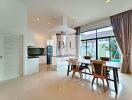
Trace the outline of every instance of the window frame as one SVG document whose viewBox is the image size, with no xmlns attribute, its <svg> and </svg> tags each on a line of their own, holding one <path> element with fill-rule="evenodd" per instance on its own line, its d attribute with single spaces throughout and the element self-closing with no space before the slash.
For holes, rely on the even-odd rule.
<svg viewBox="0 0 132 100">
<path fill-rule="evenodd" d="M 91 30 L 82 32 L 79 34 L 83 34 L 82 33 L 96 30 L 96 37 L 95 38 L 87 39 L 82 39 L 81 42 L 84 41 L 86 42 L 86 57 L 87 55 L 87 41 L 94 40 L 96 40 L 96 60 L 98 60 L 98 55 L 99 57 L 98 52 L 98 40 L 100 39 L 104 39 L 108 38 L 109 40 L 109 46 L 110 44 L 110 38 L 115 38 L 115 35 L 109 36 L 99 37 L 97 36 L 98 34 L 97 30 L 109 27 L 113 27 L 111 26 L 105 26 L 107 27 L 103 27 Z M 111 53 L 110 56 L 111 58 Z M 110 48 L 109 47 L 109 49 L 110 49 Z"/>
</svg>

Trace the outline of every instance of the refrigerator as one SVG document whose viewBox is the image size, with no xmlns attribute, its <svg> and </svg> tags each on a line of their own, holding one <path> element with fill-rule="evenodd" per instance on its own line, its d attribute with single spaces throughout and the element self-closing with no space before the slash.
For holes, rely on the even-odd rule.
<svg viewBox="0 0 132 100">
<path fill-rule="evenodd" d="M 51 46 L 47 46 L 47 64 L 52 64 L 52 60 L 53 52 L 53 47 Z"/>
</svg>

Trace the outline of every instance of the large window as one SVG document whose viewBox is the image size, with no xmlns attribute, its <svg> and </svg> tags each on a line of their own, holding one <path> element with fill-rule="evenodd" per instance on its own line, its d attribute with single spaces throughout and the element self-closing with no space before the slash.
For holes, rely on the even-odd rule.
<svg viewBox="0 0 132 100">
<path fill-rule="evenodd" d="M 109 38 L 104 38 L 102 39 L 98 39 L 98 59 L 101 57 L 110 57 L 110 49 L 109 51 L 110 47 L 109 42 L 110 44 Z"/>
<path fill-rule="evenodd" d="M 86 46 L 87 48 L 86 43 L 87 45 L 86 41 L 81 41 L 81 46 L 80 44 L 81 48 L 80 50 L 82 51 L 80 52 L 81 54 L 79 55 L 84 56 L 86 55 Z"/>
<path fill-rule="evenodd" d="M 93 60 L 94 59 L 100 59 L 100 57 L 109 57 L 113 60 L 118 60 L 120 59 L 120 55 L 117 43 L 115 37 L 113 33 L 112 27 L 107 27 L 99 29 L 98 29 L 86 32 L 81 33 L 81 50 L 80 55 L 81 57 L 86 56 L 91 56 Z"/>
<path fill-rule="evenodd" d="M 94 40 L 90 40 L 88 41 L 87 42 L 87 50 L 86 48 L 87 55 L 92 57 L 92 59 L 96 59 L 96 52 L 95 54 L 96 50 L 96 41 Z"/>
</svg>

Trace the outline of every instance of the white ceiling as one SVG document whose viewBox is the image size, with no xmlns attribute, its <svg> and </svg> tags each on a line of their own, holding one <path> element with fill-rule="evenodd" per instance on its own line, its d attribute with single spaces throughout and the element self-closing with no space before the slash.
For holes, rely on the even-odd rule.
<svg viewBox="0 0 132 100">
<path fill-rule="evenodd" d="M 27 4 L 28 5 L 29 23 L 29 28 L 32 30 L 37 31 L 35 32 L 39 31 L 44 34 L 44 30 L 47 30 L 48 32 L 49 28 L 50 28 L 57 24 L 58 20 L 62 15 L 63 14 L 68 17 L 71 26 L 75 27 L 78 26 L 83 25 L 99 20 L 106 18 L 110 16 L 127 10 L 132 9 L 132 0 L 112 0 L 112 2 L 108 4 L 108 3 L 105 2 L 105 0 L 24 0 Z M 35 22 L 34 20 L 36 17 L 40 17 L 40 21 L 39 22 Z M 46 24 L 51 21 L 51 25 Z"/>
</svg>

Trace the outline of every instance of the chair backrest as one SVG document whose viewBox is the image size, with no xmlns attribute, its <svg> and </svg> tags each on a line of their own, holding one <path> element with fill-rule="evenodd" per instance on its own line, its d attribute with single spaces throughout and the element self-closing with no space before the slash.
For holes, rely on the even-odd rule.
<svg viewBox="0 0 132 100">
<path fill-rule="evenodd" d="M 104 76 L 106 75 L 105 69 L 106 68 L 102 66 L 105 64 L 105 61 L 91 60 L 92 67 L 93 75 Z"/>
<path fill-rule="evenodd" d="M 84 56 L 84 59 L 86 59 L 90 60 L 91 58 L 91 56 Z"/>
<path fill-rule="evenodd" d="M 79 63 L 78 64 L 78 59 L 72 58 L 70 58 L 69 61 L 69 63 L 71 67 L 71 69 L 76 69 L 78 67 Z"/>
<path fill-rule="evenodd" d="M 112 59 L 108 57 L 100 57 L 100 60 L 105 61 L 110 61 Z"/>
</svg>

